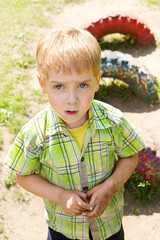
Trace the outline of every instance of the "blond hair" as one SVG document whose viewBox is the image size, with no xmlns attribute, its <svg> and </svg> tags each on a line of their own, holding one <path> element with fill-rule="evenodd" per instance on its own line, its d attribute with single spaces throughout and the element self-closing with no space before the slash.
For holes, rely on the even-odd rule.
<svg viewBox="0 0 160 240">
<path fill-rule="evenodd" d="M 101 50 L 97 41 L 89 32 L 84 30 L 73 28 L 69 28 L 65 29 L 52 29 L 39 43 L 37 47 L 36 57 L 37 61 L 37 68 L 40 78 L 44 83 L 48 78 L 48 72 L 51 68 L 57 71 L 57 72 L 62 71 L 66 74 L 71 74 L 74 69 L 79 74 L 86 70 L 92 69 L 95 77 L 97 77 L 100 70 L 101 54 Z"/>
</svg>

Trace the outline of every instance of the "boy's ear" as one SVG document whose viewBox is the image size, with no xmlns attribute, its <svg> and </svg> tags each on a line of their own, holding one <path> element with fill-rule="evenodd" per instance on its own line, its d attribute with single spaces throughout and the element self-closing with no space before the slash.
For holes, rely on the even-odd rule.
<svg viewBox="0 0 160 240">
<path fill-rule="evenodd" d="M 100 82 L 103 72 L 101 69 L 100 71 L 97 78 L 97 86 L 96 91 L 100 90 L 99 89 L 99 86 Z"/>
<path fill-rule="evenodd" d="M 42 93 L 42 94 L 46 94 L 45 86 L 44 82 L 43 82 L 38 74 L 37 75 L 37 79 L 39 83 Z"/>
</svg>

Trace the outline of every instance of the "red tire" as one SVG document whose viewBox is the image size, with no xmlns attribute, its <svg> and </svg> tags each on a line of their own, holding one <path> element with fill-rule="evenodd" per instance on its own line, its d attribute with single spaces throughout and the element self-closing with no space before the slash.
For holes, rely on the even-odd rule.
<svg viewBox="0 0 160 240">
<path fill-rule="evenodd" d="M 111 16 L 109 15 L 103 18 L 104 17 L 102 17 L 96 21 L 91 22 L 86 26 L 83 29 L 88 31 L 92 34 L 98 39 L 100 39 L 104 36 L 108 34 L 115 33 L 120 33 L 126 35 L 126 34 L 130 34 L 133 36 L 135 36 L 136 40 L 140 45 L 147 46 L 155 42 L 155 39 L 153 34 L 146 24 L 145 24 L 141 22 L 137 19 L 133 17 L 127 16 L 123 14 L 116 14 Z"/>
</svg>

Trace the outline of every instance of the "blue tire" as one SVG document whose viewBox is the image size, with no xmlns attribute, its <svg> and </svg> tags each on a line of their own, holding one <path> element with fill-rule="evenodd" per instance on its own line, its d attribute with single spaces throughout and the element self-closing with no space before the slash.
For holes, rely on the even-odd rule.
<svg viewBox="0 0 160 240">
<path fill-rule="evenodd" d="M 107 50 L 103 51 L 102 50 L 101 63 L 101 69 L 103 70 L 103 74 L 102 77 L 112 78 L 121 80 L 128 84 L 132 89 L 135 93 L 137 95 L 145 101 L 154 101 L 158 100 L 157 88 L 153 75 L 143 66 L 130 55 L 128 54 L 124 54 L 118 51 L 114 51 Z"/>
</svg>

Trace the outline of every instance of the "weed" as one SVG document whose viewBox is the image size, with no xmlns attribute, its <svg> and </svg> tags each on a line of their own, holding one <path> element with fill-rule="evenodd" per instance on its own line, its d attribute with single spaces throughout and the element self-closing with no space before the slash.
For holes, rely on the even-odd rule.
<svg viewBox="0 0 160 240">
<path fill-rule="evenodd" d="M 2 132 L 0 129 L 0 150 L 2 150 L 3 141 Z"/>
<path fill-rule="evenodd" d="M 35 67 L 35 57 L 28 48 L 28 43 L 35 39 L 35 31 L 34 29 L 42 26 L 45 27 L 50 27 L 50 22 L 48 17 L 46 17 L 47 11 L 51 12 L 55 11 L 65 4 L 69 2 L 80 2 L 77 0 L 72 1 L 60 0 L 29 0 L 31 1 L 20 0 L 12 1 L 6 0 L 4 1 L 0 1 L 0 13 L 1 17 L 0 26 L 0 33 L 1 31 L 0 42 L 1 47 L 0 62 L 1 66 L 0 71 L 0 83 L 1 87 L 0 92 L 0 124 L 8 127 L 10 131 L 16 134 L 19 130 L 23 123 L 23 118 L 28 115 L 29 100 L 32 100 L 32 89 L 28 87 L 28 81 L 27 81 L 30 77 L 30 69 Z M 43 100 L 40 96 L 36 98 L 38 102 Z M 27 98 L 25 97 L 27 91 Z"/>
<path fill-rule="evenodd" d="M 6 234 L 6 232 L 4 228 L 4 224 L 0 222 L 0 234 L 2 234 L 3 238 L 3 240 L 6 240 L 7 239 Z"/>
<path fill-rule="evenodd" d="M 4 84 L 2 88 L 4 90 L 2 91 L 0 90 L 1 97 L 0 100 L 0 123 L 9 127 L 10 131 L 14 133 L 16 133 L 18 132 L 23 121 L 22 117 L 20 116 L 27 116 L 27 101 L 25 97 L 24 98 L 22 89 L 18 88 L 18 84 L 13 80 L 11 83 L 10 81 Z M 17 86 L 17 89 L 15 89 L 15 86 Z"/>
<path fill-rule="evenodd" d="M 37 89 L 38 90 L 33 89 L 31 95 L 32 93 L 32 99 L 38 102 L 39 103 L 43 103 L 48 101 L 47 97 L 41 93 L 41 90 Z"/>
<path fill-rule="evenodd" d="M 65 3 L 70 3 L 74 2 L 77 3 L 84 2 L 84 0 L 64 0 Z"/>
<path fill-rule="evenodd" d="M 159 93 L 160 89 L 160 84 L 157 78 L 158 77 L 154 77 L 154 81 L 158 89 L 157 90 Z"/>
<path fill-rule="evenodd" d="M 9 178 L 4 181 L 6 187 L 9 188 L 17 182 L 16 179 L 15 173 L 12 171 L 11 170 L 8 177 Z"/>
<path fill-rule="evenodd" d="M 3 233 L 3 225 L 0 221 L 0 234 Z"/>
<path fill-rule="evenodd" d="M 0 171 L 1 173 L 1 168 L 3 164 L 2 163 L 1 161 L 0 164 Z"/>
<path fill-rule="evenodd" d="M 136 215 L 138 215 L 140 212 L 139 208 L 136 208 L 136 209 L 133 207 L 130 214 L 131 216 Z"/>
<path fill-rule="evenodd" d="M 21 191 L 17 193 L 15 193 L 16 197 L 19 202 L 24 202 L 25 200 L 25 196 L 28 194 L 25 192 L 21 192 Z"/>
<path fill-rule="evenodd" d="M 117 33 L 112 33 L 114 34 L 109 34 L 103 37 L 102 40 L 99 40 L 99 44 L 102 50 L 107 49 L 116 50 L 120 48 L 120 47 L 124 47 L 127 48 L 132 46 L 135 45 L 135 37 L 130 35 L 130 34 L 125 35 Z"/>
<path fill-rule="evenodd" d="M 0 201 L 5 201 L 5 193 L 3 193 L 0 197 Z"/>
<path fill-rule="evenodd" d="M 26 81 L 29 77 L 29 73 L 23 70 L 35 67 L 35 59 L 28 50 L 26 46 L 26 42 L 31 38 L 32 33 L 28 33 L 28 27 L 32 24 L 38 24 L 34 17 L 34 11 L 38 11 L 43 8 L 39 4 L 39 8 L 33 8 L 33 4 L 36 4 L 36 1 L 29 1 L 31 2 L 16 0 L 18 1 L 3 1 L 0 6 L 1 21 L 0 24 L 1 35 L 0 39 L 1 49 L 0 61 L 1 65 L 0 74 L 0 82 L 1 86 L 0 93 L 0 124 L 8 127 L 12 132 L 17 133 L 19 130 L 23 122 L 23 117 L 27 116 L 27 108 L 29 105 L 26 98 L 24 97 L 23 88 L 26 88 L 27 83 Z M 45 16 L 43 12 L 42 17 Z M 47 1 L 49 5 L 49 1 Z"/>
<path fill-rule="evenodd" d="M 36 64 L 35 56 L 33 56 L 29 53 L 25 51 L 22 51 L 21 49 L 22 58 L 15 63 L 19 66 L 19 67 L 27 69 L 28 68 L 35 68 Z"/>
<path fill-rule="evenodd" d="M 160 1 L 158 0 L 147 0 L 149 4 L 151 4 L 160 5 Z"/>
<path fill-rule="evenodd" d="M 131 101 L 133 96 L 133 92 L 131 88 L 127 84 L 122 81 L 118 80 L 111 80 L 107 85 L 105 84 L 100 85 L 99 90 L 95 95 L 95 99 L 96 99 L 103 101 L 107 101 L 105 100 L 109 97 L 120 97 L 122 101 Z"/>
<path fill-rule="evenodd" d="M 151 184 L 151 180 L 146 180 L 144 176 L 145 175 L 140 173 L 136 171 L 135 171 L 126 183 L 125 185 L 127 192 L 128 190 L 129 195 L 132 200 L 138 199 L 143 205 L 147 204 L 148 202 L 156 197 L 160 196 L 160 188 L 158 183 L 153 185 Z"/>
</svg>

